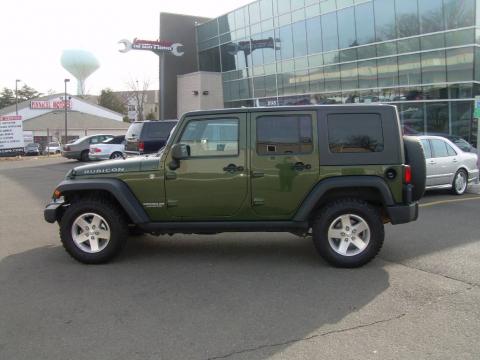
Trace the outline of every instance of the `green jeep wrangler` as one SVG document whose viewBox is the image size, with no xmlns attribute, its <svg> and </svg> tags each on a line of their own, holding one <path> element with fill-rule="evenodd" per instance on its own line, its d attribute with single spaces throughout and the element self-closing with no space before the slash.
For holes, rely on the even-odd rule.
<svg viewBox="0 0 480 360">
<path fill-rule="evenodd" d="M 77 167 L 70 171 L 54 191 L 53 200 L 44 211 L 46 221 L 59 223 L 61 240 L 67 252 L 82 263 L 105 263 L 120 251 L 130 233 L 169 234 L 213 234 L 223 232 L 290 232 L 300 236 L 312 236 L 317 251 L 328 263 L 341 267 L 359 267 L 374 258 L 384 242 L 384 223 L 400 224 L 416 220 L 418 216 L 418 200 L 425 190 L 425 161 L 421 145 L 417 140 L 403 136 L 396 107 L 388 105 L 335 105 L 262 108 L 246 108 L 191 112 L 184 115 L 172 133 L 166 145 L 158 154 Z"/>
</svg>

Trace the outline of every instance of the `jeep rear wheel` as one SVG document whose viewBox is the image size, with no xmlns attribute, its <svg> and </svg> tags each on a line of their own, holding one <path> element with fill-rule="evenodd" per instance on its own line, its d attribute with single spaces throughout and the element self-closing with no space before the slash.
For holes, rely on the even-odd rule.
<svg viewBox="0 0 480 360">
<path fill-rule="evenodd" d="M 128 229 L 127 224 L 122 213 L 109 203 L 101 200 L 82 200 L 68 206 L 60 222 L 60 235 L 62 243 L 66 251 L 75 259 L 83 263 L 90 264 L 96 264 L 108 262 L 120 251 L 128 236 Z"/>
<path fill-rule="evenodd" d="M 362 266 L 372 260 L 378 253 L 383 245 L 384 237 L 384 231 L 383 222 L 380 213 L 376 208 L 364 201 L 355 199 L 344 199 L 337 200 L 327 205 L 316 217 L 313 224 L 313 238 L 314 244 L 318 252 L 326 261 L 335 266 L 340 267 L 350 268 Z"/>
</svg>

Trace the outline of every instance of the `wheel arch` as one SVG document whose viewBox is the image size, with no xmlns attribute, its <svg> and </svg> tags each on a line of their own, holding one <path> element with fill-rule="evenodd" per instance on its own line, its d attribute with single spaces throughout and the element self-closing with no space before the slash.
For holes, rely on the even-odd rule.
<svg viewBox="0 0 480 360">
<path fill-rule="evenodd" d="M 96 198 L 100 197 L 105 198 L 113 202 L 123 210 L 131 222 L 135 224 L 145 223 L 150 221 L 149 217 L 140 203 L 128 186 L 122 181 L 118 179 L 86 179 L 82 180 L 64 180 L 56 188 L 66 200 L 68 202 L 84 198 Z"/>
<path fill-rule="evenodd" d="M 358 198 L 381 208 L 383 214 L 386 207 L 394 205 L 394 200 L 388 186 L 384 180 L 377 176 L 344 176 L 342 177 L 333 177 L 320 181 L 312 190 L 303 201 L 294 218 L 295 221 L 310 221 L 315 213 L 319 209 L 331 201 L 342 198 Z"/>
</svg>

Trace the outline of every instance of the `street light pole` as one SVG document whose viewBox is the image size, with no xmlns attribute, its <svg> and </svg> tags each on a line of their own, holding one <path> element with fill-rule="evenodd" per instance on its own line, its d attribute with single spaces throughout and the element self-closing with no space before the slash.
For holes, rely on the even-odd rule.
<svg viewBox="0 0 480 360">
<path fill-rule="evenodd" d="M 15 92 L 15 103 L 16 115 L 18 115 L 18 83 L 22 80 L 16 79 Z"/>
<path fill-rule="evenodd" d="M 67 78 L 65 79 L 64 80 L 65 89 L 64 94 L 64 101 L 65 119 L 65 143 L 63 144 L 67 144 L 68 140 L 68 134 L 67 127 L 68 129 L 67 122 L 67 83 L 71 80 Z"/>
</svg>

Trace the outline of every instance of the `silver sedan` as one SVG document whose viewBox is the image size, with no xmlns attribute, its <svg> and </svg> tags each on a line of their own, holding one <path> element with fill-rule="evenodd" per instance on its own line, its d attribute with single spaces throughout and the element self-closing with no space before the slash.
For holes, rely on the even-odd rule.
<svg viewBox="0 0 480 360">
<path fill-rule="evenodd" d="M 453 193 L 460 195 L 465 193 L 468 184 L 477 180 L 479 175 L 479 170 L 477 167 L 477 154 L 465 152 L 448 139 L 438 136 L 426 136 L 417 136 L 421 141 L 424 150 L 426 161 L 427 173 L 426 186 L 427 190 L 432 189 L 451 189 Z"/>
</svg>

